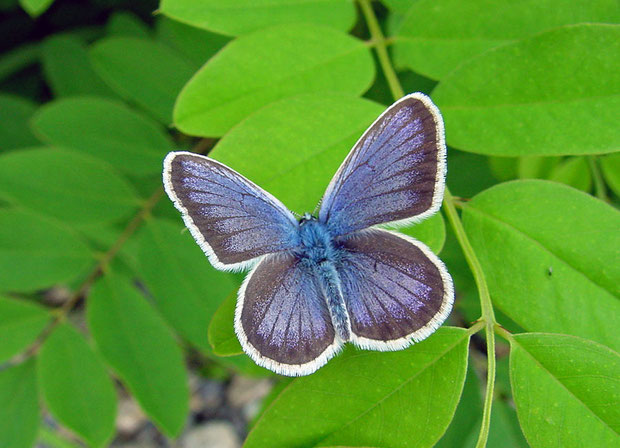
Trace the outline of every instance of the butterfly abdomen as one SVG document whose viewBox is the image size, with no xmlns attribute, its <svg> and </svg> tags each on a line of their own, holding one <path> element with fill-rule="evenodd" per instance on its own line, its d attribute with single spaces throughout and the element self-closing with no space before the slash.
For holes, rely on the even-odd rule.
<svg viewBox="0 0 620 448">
<path fill-rule="evenodd" d="M 334 246 L 333 239 L 325 225 L 319 222 L 316 218 L 306 213 L 300 222 L 300 237 L 302 245 L 297 254 L 311 270 L 315 273 L 327 303 L 335 330 L 342 341 L 350 341 L 350 324 L 342 291 L 340 278 L 335 267 L 339 256 L 339 249 Z"/>
</svg>

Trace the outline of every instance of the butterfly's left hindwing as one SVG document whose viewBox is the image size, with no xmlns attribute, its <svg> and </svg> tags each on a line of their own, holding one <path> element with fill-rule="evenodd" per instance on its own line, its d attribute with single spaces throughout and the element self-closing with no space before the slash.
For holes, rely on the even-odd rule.
<svg viewBox="0 0 620 448">
<path fill-rule="evenodd" d="M 264 258 L 248 275 L 239 293 L 235 317 L 235 330 L 244 350 L 257 364 L 284 375 L 294 376 L 310 374 L 322 366 L 337 353 L 342 344 L 335 332 L 327 303 L 315 274 L 309 266 L 293 255 L 271 255 Z"/>
<path fill-rule="evenodd" d="M 255 258 L 268 254 L 291 250 L 299 245 L 298 224 L 294 216 L 275 198 L 233 170 L 210 158 L 196 154 L 185 152 L 172 152 L 165 158 L 163 178 L 166 192 L 180 211 L 188 228 L 215 267 L 222 270 L 241 269 Z"/>
</svg>

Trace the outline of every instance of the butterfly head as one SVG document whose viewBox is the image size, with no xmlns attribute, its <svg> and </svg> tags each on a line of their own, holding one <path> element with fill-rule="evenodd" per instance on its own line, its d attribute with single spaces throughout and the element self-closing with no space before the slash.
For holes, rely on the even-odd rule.
<svg viewBox="0 0 620 448">
<path fill-rule="evenodd" d="M 299 221 L 299 232 L 302 245 L 299 255 L 318 263 L 331 259 L 334 250 L 332 238 L 326 226 L 315 217 L 306 212 Z"/>
</svg>

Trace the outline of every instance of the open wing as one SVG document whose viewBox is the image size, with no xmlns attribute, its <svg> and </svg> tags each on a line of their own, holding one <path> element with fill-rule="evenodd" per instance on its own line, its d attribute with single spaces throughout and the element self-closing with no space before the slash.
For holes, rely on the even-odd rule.
<svg viewBox="0 0 620 448">
<path fill-rule="evenodd" d="M 443 196 L 446 168 L 446 152 L 443 122 L 438 110 L 428 97 L 420 93 L 414 93 L 403 98 L 392 105 L 376 120 L 357 142 L 328 186 L 321 205 L 319 216 L 320 221 L 327 224 L 333 236 L 341 236 L 376 225 L 388 223 L 395 225 L 418 221 L 434 213 L 439 209 Z"/>
<path fill-rule="evenodd" d="M 214 160 L 204 156 L 187 152 L 173 152 L 168 154 L 164 162 L 163 180 L 166 192 L 182 215 L 186 225 L 215 268 L 226 270 L 243 268 L 254 259 L 267 254 L 286 251 L 299 246 L 298 223 L 294 216 L 275 198 L 233 170 Z"/>
<path fill-rule="evenodd" d="M 284 375 L 294 376 L 310 374 L 322 366 L 337 353 L 342 344 L 335 332 L 325 298 L 314 274 L 304 262 L 292 255 L 272 255 L 264 258 L 248 275 L 239 291 L 235 317 L 235 330 L 244 350 L 257 364 Z"/>
<path fill-rule="evenodd" d="M 377 229 L 365 232 L 361 232 L 342 241 L 343 257 L 338 270 L 341 281 L 341 286 L 351 325 L 351 342 L 362 348 L 380 350 L 397 350 L 424 339 L 440 326 L 450 313 L 454 298 L 452 279 L 443 264 L 424 244 L 396 232 Z"/>
</svg>

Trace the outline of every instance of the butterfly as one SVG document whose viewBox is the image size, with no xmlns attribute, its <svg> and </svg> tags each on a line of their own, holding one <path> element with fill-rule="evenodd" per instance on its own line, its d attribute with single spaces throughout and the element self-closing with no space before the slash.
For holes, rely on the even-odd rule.
<svg viewBox="0 0 620 448">
<path fill-rule="evenodd" d="M 242 270 L 251 268 L 238 292 L 234 326 L 243 350 L 259 365 L 283 375 L 298 376 L 310 374 L 327 363 L 348 341 L 360 348 L 385 351 L 402 349 L 429 336 L 444 322 L 451 310 L 454 298 L 452 279 L 441 260 L 423 243 L 395 231 L 384 229 L 421 221 L 438 211 L 443 197 L 446 171 L 446 151 L 443 121 L 438 109 L 425 94 L 413 93 L 400 99 L 379 116 L 356 143 L 327 187 L 316 216 L 306 213 L 298 219 L 276 198 L 224 164 L 204 156 L 188 152 L 171 152 L 165 157 L 163 175 L 165 190 L 182 216 L 187 227 L 214 267 L 221 270 Z"/>
</svg>

